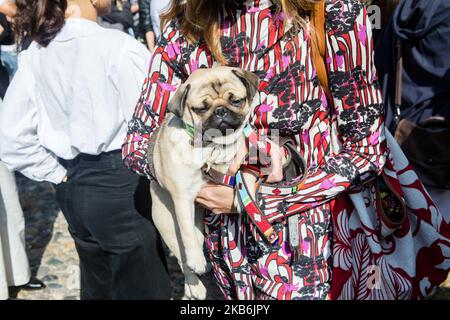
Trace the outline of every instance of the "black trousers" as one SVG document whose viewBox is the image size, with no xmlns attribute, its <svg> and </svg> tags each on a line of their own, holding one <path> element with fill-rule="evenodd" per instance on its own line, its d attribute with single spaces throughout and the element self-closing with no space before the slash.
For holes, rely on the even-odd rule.
<svg viewBox="0 0 450 320">
<path fill-rule="evenodd" d="M 69 225 L 69 230 L 75 242 L 80 261 L 81 283 L 81 300 L 104 299 L 170 299 L 170 282 L 161 241 L 151 219 L 151 205 L 148 181 L 128 171 L 123 165 L 120 151 L 95 156 L 80 155 L 74 160 L 61 162 L 68 170 L 69 181 L 56 186 L 56 197 Z"/>
</svg>

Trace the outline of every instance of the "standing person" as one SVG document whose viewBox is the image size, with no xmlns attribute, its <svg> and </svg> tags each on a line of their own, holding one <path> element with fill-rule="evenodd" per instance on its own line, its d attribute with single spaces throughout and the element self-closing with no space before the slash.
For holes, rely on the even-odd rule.
<svg viewBox="0 0 450 320">
<path fill-rule="evenodd" d="M 149 50 L 153 52 L 155 48 L 156 39 L 160 36 L 161 31 L 160 22 L 160 16 L 168 9 L 170 4 L 170 0 L 139 0 L 140 16 L 140 23 L 142 32 L 144 35 Z"/>
<path fill-rule="evenodd" d="M 10 289 L 13 294 L 20 290 L 37 290 L 45 288 L 45 284 L 38 279 L 31 276 L 29 263 L 26 252 L 24 215 L 20 203 L 14 173 L 10 172 L 0 160 L 0 300 L 8 299 Z M 12 40 L 12 34 L 10 28 L 9 21 L 15 13 L 15 6 L 13 2 L 5 1 L 0 1 L 0 38 L 2 61 L 4 63 L 5 54 L 3 44 L 9 44 Z M 0 66 L 2 75 L 1 80 L 2 87 L 0 91 L 1 101 L 3 100 L 5 92 L 9 84 L 10 75 L 3 66 Z M 2 102 L 0 102 L 0 110 L 2 107 Z M 10 61 L 14 66 L 14 60 Z"/>
<path fill-rule="evenodd" d="M 7 68 L 6 68 L 4 64 L 3 59 L 0 59 L 0 97 L 3 99 L 9 84 L 10 80 L 10 75 Z M 1 44 L 3 44 L 8 41 L 9 36 L 11 32 L 10 31 L 9 25 L 5 15 L 1 13 L 0 14 L 0 54 L 1 56 L 3 52 L 1 50 Z"/>
<path fill-rule="evenodd" d="M 110 28 L 119 30 L 129 34 L 135 38 L 134 29 L 134 21 L 133 14 L 131 10 L 131 4 L 129 0 L 113 0 L 111 3 L 111 9 L 109 13 L 100 17 L 99 20 L 100 25 L 106 28 Z"/>
<path fill-rule="evenodd" d="M 31 276 L 28 259 L 26 254 L 25 237 L 25 226 L 23 213 L 20 205 L 15 182 L 14 176 L 0 161 L 0 300 L 5 300 L 9 298 L 9 292 L 8 287 L 24 285 L 29 282 Z"/>
<path fill-rule="evenodd" d="M 388 127 L 399 140 L 406 154 L 411 162 L 447 221 L 450 223 L 450 63 L 450 2 L 445 0 L 404 0 L 399 4 L 381 36 L 376 52 L 377 69 L 380 74 L 386 108 L 386 122 Z M 398 74 L 398 63 L 400 55 L 402 60 L 402 71 Z M 401 101 L 396 101 L 396 95 L 400 95 Z M 401 82 L 398 81 L 397 75 L 401 75 Z"/>
<path fill-rule="evenodd" d="M 152 0 L 151 3 L 151 19 L 156 40 L 160 35 L 161 33 L 161 26 L 160 16 L 164 14 L 169 8 L 170 2 L 170 0 Z"/>
<path fill-rule="evenodd" d="M 374 65 L 371 27 L 366 8 L 359 0 L 327 0 L 319 13 L 326 15 L 325 56 L 321 61 L 326 64 L 331 92 L 329 101 L 313 59 L 313 40 L 315 35 L 309 19 L 314 3 L 308 0 L 289 1 L 265 0 L 231 1 L 175 0 L 165 17 L 165 28 L 153 55 L 150 70 L 123 146 L 124 163 L 134 172 L 152 179 L 147 152 L 167 111 L 168 102 L 180 85 L 199 67 L 212 67 L 220 63 L 237 67 L 257 74 L 261 80 L 254 102 L 250 122 L 254 134 L 262 136 L 278 131 L 282 137 L 291 139 L 306 162 L 305 175 L 299 185 L 294 188 L 274 189 L 273 197 L 282 192 L 288 192 L 289 197 L 275 207 L 270 203 L 270 215 L 283 217 L 291 208 L 296 211 L 290 227 L 285 220 L 270 225 L 278 237 L 279 243 L 270 243 L 256 227 L 263 217 L 262 212 L 251 220 L 249 211 L 239 215 L 228 214 L 233 208 L 235 191 L 227 186 L 209 184 L 199 193 L 197 202 L 211 211 L 206 217 L 206 243 L 217 283 L 226 299 L 405 299 L 413 294 L 411 288 L 434 271 L 440 278 L 449 266 L 449 262 L 418 257 L 406 261 L 393 258 L 383 245 L 394 248 L 395 255 L 417 255 L 413 244 L 403 252 L 405 242 L 418 244 L 408 231 L 408 241 L 387 242 L 375 232 L 376 225 L 364 228 L 378 217 L 374 203 L 367 208 L 360 190 L 371 183 L 384 169 L 385 164 L 393 165 L 386 143 L 383 114 L 384 108 Z M 267 178 L 270 182 L 281 181 L 285 152 L 273 142 L 265 141 L 264 150 L 270 150 L 272 169 Z M 366 275 L 371 272 L 357 267 L 382 264 L 385 288 L 371 291 L 366 284 L 353 281 L 361 274 Z M 449 239 L 437 234 L 443 220 L 437 214 L 432 220 L 437 224 L 424 231 L 424 221 L 420 232 L 428 231 L 433 243 L 449 243 Z M 414 198 L 408 197 L 406 205 L 414 208 L 416 199 L 429 200 L 421 185 L 417 182 Z M 407 211 L 412 217 L 428 217 L 436 210 L 430 203 L 430 211 Z M 300 244 L 293 250 L 288 241 L 290 230 L 294 231 Z M 429 242 L 421 252 L 427 257 L 440 249 L 428 248 Z M 342 149 L 336 152 L 329 146 L 336 141 L 341 141 Z M 210 112 L 207 97 L 198 112 Z M 412 171 L 406 169 L 402 176 L 417 180 Z M 448 256 L 449 246 L 442 244 L 443 256 Z M 426 295 L 419 290 L 414 292 L 414 297 Z M 388 202 L 387 209 L 400 208 Z M 403 290 L 385 290 L 402 286 Z M 339 130 L 332 130 L 335 124 Z"/>
<path fill-rule="evenodd" d="M 3 100 L 5 93 L 10 81 L 10 75 L 12 71 L 7 70 L 9 66 L 5 62 L 9 60 L 8 53 L 4 53 L 2 47 L 5 45 L 9 45 L 14 44 L 14 38 L 13 38 L 9 21 L 15 13 L 15 6 L 13 2 L 5 0 L 0 0 L 0 53 L 1 57 L 0 68 L 0 95 Z"/>
<path fill-rule="evenodd" d="M 153 24 L 151 18 L 151 0 L 139 0 L 138 5 L 139 3 L 139 20 L 140 30 L 147 46 L 150 51 L 153 52 L 155 45 L 155 36 L 153 28 Z"/>
<path fill-rule="evenodd" d="M 13 42 L 12 44 L 10 43 L 3 44 L 0 46 L 1 54 L 1 61 L 4 66 L 7 70 L 9 77 L 10 82 L 11 80 L 17 70 L 17 44 Z"/>
<path fill-rule="evenodd" d="M 133 30 L 135 37 L 136 38 L 140 40 L 141 40 L 140 28 L 139 23 L 139 6 L 138 1 L 140 0 L 130 0 L 130 6 L 131 4 L 130 10 L 133 16 Z"/>
<path fill-rule="evenodd" d="M 2 162 L 0 162 L 0 300 L 4 300 L 10 298 L 14 298 L 15 293 L 21 290 L 40 290 L 46 287 L 42 281 L 31 275 L 28 257 L 26 253 L 25 232 L 25 224 L 23 212 L 20 203 L 14 173 L 10 172 Z M 0 101 L 0 108 L 3 106 Z M 10 291 L 12 296 L 10 297 Z"/>
<path fill-rule="evenodd" d="M 109 12 L 110 0 L 61 0 L 57 2 L 46 0 L 17 0 L 18 11 L 15 21 L 19 39 L 28 34 L 34 40 L 28 49 L 20 54 L 18 71 L 11 84 L 0 112 L 0 157 L 10 169 L 16 169 L 35 181 L 48 181 L 56 185 L 56 197 L 68 222 L 80 260 L 82 299 L 166 299 L 170 297 L 169 279 L 158 236 L 149 217 L 149 197 L 141 180 L 126 169 L 121 162 L 120 146 L 127 129 L 127 122 L 132 116 L 133 107 L 139 96 L 139 87 L 145 76 L 150 55 L 146 48 L 125 33 L 100 27 L 96 22 L 99 15 Z"/>
<path fill-rule="evenodd" d="M 17 46 L 14 40 L 14 36 L 11 27 L 11 22 L 15 13 L 15 6 L 14 2 L 9 1 L 5 0 L 0 0 L 0 10 L 1 14 L 0 19 L 1 29 L 3 29 L 0 42 L 1 42 L 0 51 L 1 49 L 1 59 L 3 66 L 7 69 L 10 79 L 11 79 L 17 69 Z"/>
</svg>

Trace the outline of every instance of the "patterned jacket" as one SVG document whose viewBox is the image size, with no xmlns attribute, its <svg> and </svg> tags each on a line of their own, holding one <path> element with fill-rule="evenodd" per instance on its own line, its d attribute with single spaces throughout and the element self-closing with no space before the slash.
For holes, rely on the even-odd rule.
<svg viewBox="0 0 450 320">
<path fill-rule="evenodd" d="M 296 143 L 309 168 L 303 188 L 293 197 L 292 201 L 307 208 L 311 203 L 322 203 L 333 198 L 353 185 L 359 184 L 374 176 L 382 169 L 385 159 L 385 144 L 382 102 L 373 61 L 372 35 L 366 10 L 358 0 L 330 0 L 327 5 L 327 64 L 334 107 L 328 105 L 325 93 L 320 84 L 311 57 L 311 42 L 308 28 L 292 33 L 292 27 L 282 13 L 277 13 L 273 4 L 268 0 L 244 1 L 243 7 L 225 16 L 221 23 L 223 52 L 230 65 L 257 73 L 261 80 L 257 98 L 259 102 L 252 112 L 251 124 L 259 134 L 271 134 L 274 129 L 279 130 L 280 135 L 291 137 Z M 152 60 L 149 74 L 143 86 L 141 95 L 123 147 L 124 164 L 138 174 L 150 176 L 146 155 L 149 138 L 165 117 L 167 104 L 178 87 L 193 72 L 199 68 L 210 68 L 216 64 L 205 43 L 189 44 L 177 28 L 177 24 L 175 20 L 165 28 Z M 330 146 L 330 121 L 336 121 L 343 148 L 339 154 L 332 154 Z"/>
</svg>

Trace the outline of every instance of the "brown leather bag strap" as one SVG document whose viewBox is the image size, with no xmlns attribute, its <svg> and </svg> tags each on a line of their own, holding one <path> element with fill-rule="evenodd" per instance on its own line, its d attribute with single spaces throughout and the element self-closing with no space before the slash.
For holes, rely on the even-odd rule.
<svg viewBox="0 0 450 320">
<path fill-rule="evenodd" d="M 399 123 L 401 114 L 402 97 L 403 91 L 403 62 L 402 45 L 400 40 L 398 38 L 396 45 L 397 52 L 396 73 L 395 101 L 393 102 L 395 103 L 394 118 L 396 125 Z"/>
<path fill-rule="evenodd" d="M 311 27 L 312 36 L 311 34 L 312 46 L 312 54 L 313 62 L 315 66 L 319 80 L 322 85 L 327 92 L 329 92 L 329 87 L 328 74 L 325 61 L 326 57 L 326 44 L 325 11 L 325 0 L 322 0 L 317 2 L 314 6 L 311 16 Z"/>
</svg>

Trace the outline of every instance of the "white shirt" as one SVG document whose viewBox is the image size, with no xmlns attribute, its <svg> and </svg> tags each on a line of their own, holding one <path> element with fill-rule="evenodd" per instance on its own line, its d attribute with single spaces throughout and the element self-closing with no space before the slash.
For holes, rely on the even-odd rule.
<svg viewBox="0 0 450 320">
<path fill-rule="evenodd" d="M 155 34 L 156 38 L 158 38 L 161 32 L 160 27 L 160 15 L 165 12 L 168 8 L 170 3 L 170 0 L 154 0 L 152 1 L 151 2 L 151 18 L 152 22 L 153 30 Z"/>
<path fill-rule="evenodd" d="M 68 19 L 62 30 L 46 49 L 33 42 L 29 49 L 19 55 L 19 68 L 8 90 L 3 104 L 0 109 L 0 159 L 12 170 L 16 170 L 33 180 L 60 183 L 66 175 L 66 170 L 58 163 L 58 157 L 68 160 L 75 158 L 79 153 L 97 155 L 101 153 L 120 149 L 126 135 L 127 123 L 131 118 L 140 94 L 140 90 L 146 76 L 151 55 L 147 49 L 131 37 L 119 31 L 102 28 L 97 23 L 82 19 Z"/>
</svg>

